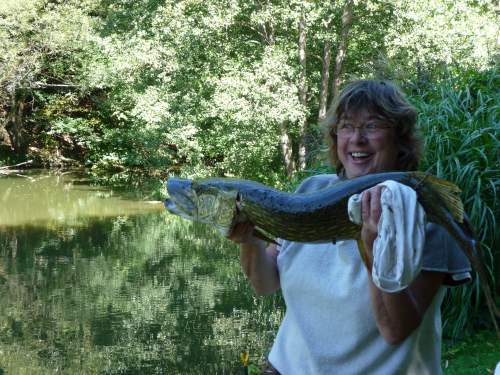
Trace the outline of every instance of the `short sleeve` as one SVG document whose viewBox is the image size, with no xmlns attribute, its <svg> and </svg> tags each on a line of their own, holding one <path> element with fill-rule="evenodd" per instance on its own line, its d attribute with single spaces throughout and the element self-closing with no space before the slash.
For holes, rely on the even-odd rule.
<svg viewBox="0 0 500 375">
<path fill-rule="evenodd" d="M 423 264 L 422 269 L 428 271 L 434 271 L 447 273 L 443 284 L 449 286 L 458 286 L 471 280 L 471 266 L 467 256 L 450 234 L 440 225 L 433 223 L 428 223 L 426 227 L 426 236 L 423 254 Z"/>
</svg>

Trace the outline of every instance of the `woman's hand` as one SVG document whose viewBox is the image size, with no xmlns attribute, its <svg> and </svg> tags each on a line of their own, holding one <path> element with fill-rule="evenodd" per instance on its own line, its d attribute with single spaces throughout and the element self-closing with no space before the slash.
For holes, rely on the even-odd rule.
<svg viewBox="0 0 500 375">
<path fill-rule="evenodd" d="M 363 225 L 362 223 L 361 237 L 364 247 L 363 259 L 370 264 L 366 264 L 367 268 L 371 271 L 371 266 L 373 262 L 373 243 L 378 234 L 378 225 L 382 210 L 380 200 L 383 187 L 379 186 L 376 186 L 364 191 L 362 195 L 362 204 L 361 202 L 362 217 Z"/>
<path fill-rule="evenodd" d="M 242 268 L 256 292 L 259 294 L 269 294 L 274 292 L 280 287 L 277 263 L 277 257 L 278 253 L 277 246 L 273 244 L 266 248 L 266 243 L 253 235 L 255 229 L 254 225 L 248 222 L 236 224 L 232 231 L 227 238 L 240 245 L 240 260 Z"/>
<path fill-rule="evenodd" d="M 236 243 L 240 244 L 250 243 L 254 243 L 260 240 L 253 235 L 253 233 L 255 228 L 253 224 L 249 222 L 245 222 L 241 223 L 237 223 L 227 238 Z"/>
</svg>

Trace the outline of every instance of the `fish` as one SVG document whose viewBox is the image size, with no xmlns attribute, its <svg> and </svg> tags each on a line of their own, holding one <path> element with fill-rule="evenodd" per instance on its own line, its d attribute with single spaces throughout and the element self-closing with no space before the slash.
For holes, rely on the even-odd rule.
<svg viewBox="0 0 500 375">
<path fill-rule="evenodd" d="M 351 196 L 387 180 L 395 180 L 416 190 L 418 199 L 425 211 L 429 220 L 445 226 L 450 219 L 460 225 L 464 222 L 464 211 L 462 202 L 459 196 L 460 189 L 451 182 L 420 172 L 385 172 L 362 176 L 352 179 L 342 180 L 326 188 L 310 193 L 294 193 L 284 192 L 253 181 L 228 178 L 216 178 L 196 180 L 170 178 L 167 182 L 167 190 L 169 197 L 165 202 L 165 207 L 172 213 L 189 220 L 210 224 L 219 230 L 221 234 L 228 236 L 238 222 L 248 221 L 254 224 L 258 233 L 292 241 L 307 242 L 323 242 L 359 238 L 361 226 L 352 222 L 348 217 L 347 210 L 348 201 Z"/>
<path fill-rule="evenodd" d="M 362 248 L 361 226 L 350 221 L 347 206 L 350 197 L 387 180 L 392 180 L 408 186 L 416 191 L 417 199 L 426 213 L 427 220 L 442 226 L 457 242 L 468 258 L 478 274 L 494 326 L 500 338 L 500 332 L 495 317 L 500 318 L 500 312 L 495 304 L 474 232 L 465 214 L 459 188 L 451 182 L 420 171 L 397 171 L 370 174 L 351 179 L 341 180 L 330 186 L 310 193 L 291 193 L 281 191 L 254 181 L 229 178 L 214 178 L 195 180 L 176 178 L 168 178 L 166 185 L 169 198 L 163 203 L 168 211 L 183 218 L 212 225 L 224 236 L 229 236 L 237 223 L 250 222 L 255 226 L 254 235 L 274 243 L 276 238 L 300 242 L 328 242 L 354 238 Z"/>
</svg>

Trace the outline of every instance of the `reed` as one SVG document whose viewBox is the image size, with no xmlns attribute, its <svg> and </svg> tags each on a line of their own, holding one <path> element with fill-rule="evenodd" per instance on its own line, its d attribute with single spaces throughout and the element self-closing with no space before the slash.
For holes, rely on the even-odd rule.
<svg viewBox="0 0 500 375">
<path fill-rule="evenodd" d="M 498 89 L 500 82 L 500 72 L 498 68 L 483 72 L 475 72 L 454 76 L 448 75 L 434 85 L 426 85 L 425 90 L 416 88 L 411 98 L 420 112 L 420 125 L 426 141 L 425 158 L 421 168 L 431 173 L 454 182 L 462 189 L 462 198 L 480 244 L 481 253 L 494 290 L 498 290 L 499 281 L 495 276 L 500 268 L 499 261 L 500 243 L 497 228 L 499 215 L 497 190 L 500 184 L 500 165 L 499 158 L 500 142 L 498 136 L 500 132 L 499 116 L 500 108 L 500 93 Z M 445 333 L 456 338 L 474 325 L 487 324 L 484 312 L 479 280 L 475 278 L 473 282 L 462 288 L 452 289 L 447 295 L 444 305 L 444 323 Z"/>
</svg>

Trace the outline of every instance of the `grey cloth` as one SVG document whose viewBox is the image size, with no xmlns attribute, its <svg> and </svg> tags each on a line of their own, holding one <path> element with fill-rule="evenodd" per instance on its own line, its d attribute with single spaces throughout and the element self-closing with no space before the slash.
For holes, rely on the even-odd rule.
<svg viewBox="0 0 500 375">
<path fill-rule="evenodd" d="M 470 281 L 471 277 L 471 265 L 466 255 L 460 248 L 457 243 L 443 227 L 434 223 L 428 223 L 426 227 L 426 238 L 423 256 L 424 256 L 422 270 L 430 271 L 445 272 L 447 275 L 443 283 L 448 286 L 455 286 Z"/>
</svg>

